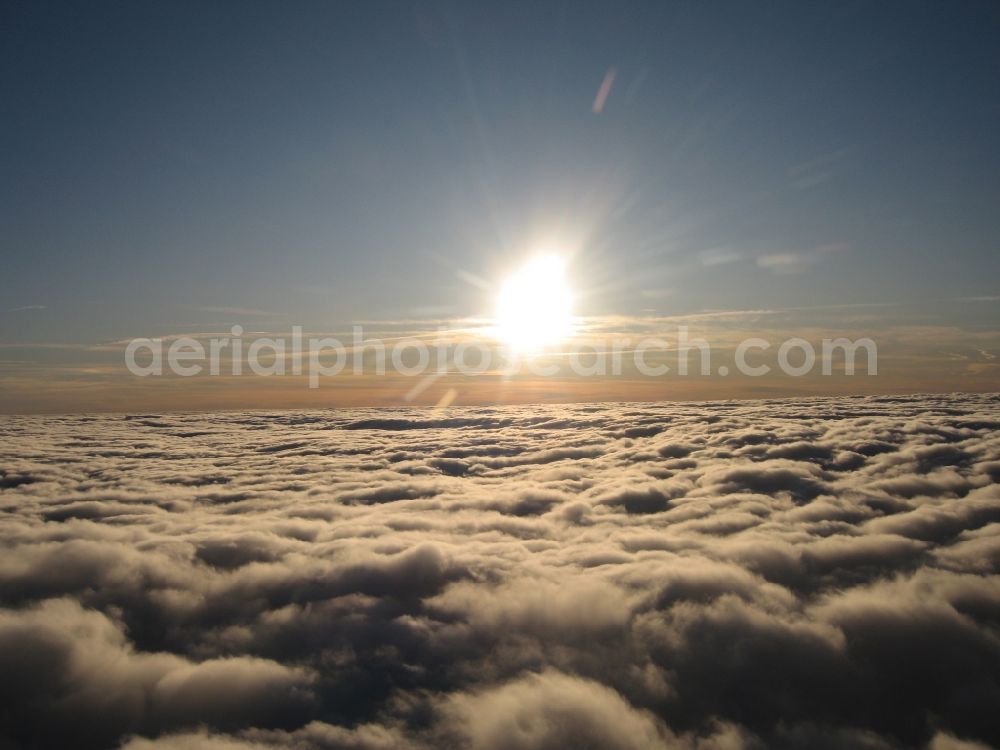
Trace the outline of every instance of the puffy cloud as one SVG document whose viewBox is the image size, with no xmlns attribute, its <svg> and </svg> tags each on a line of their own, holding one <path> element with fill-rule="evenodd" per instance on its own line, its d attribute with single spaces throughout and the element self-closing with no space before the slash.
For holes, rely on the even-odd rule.
<svg viewBox="0 0 1000 750">
<path fill-rule="evenodd" d="M 119 624 L 100 612 L 85 609 L 71 599 L 47 599 L 26 610 L 0 612 L 0 670 L 5 676 L 2 689 L 7 738 L 27 744 L 101 746 L 130 731 L 155 732 L 167 727 L 206 724 L 222 727 L 239 727 L 251 722 L 271 727 L 299 721 L 309 714 L 311 674 L 307 669 L 247 656 L 193 662 L 173 654 L 135 651 Z"/>
<path fill-rule="evenodd" d="M 1000 399 L 990 395 L 805 399 L 740 403 L 421 409 L 115 416 L 9 417 L 0 422 L 0 674 L 0 746 L 16 748 L 427 748 L 668 747 L 689 748 L 969 748 L 1000 745 L 1000 583 Z"/>
<path fill-rule="evenodd" d="M 450 731 L 462 738 L 460 744 L 474 750 L 558 750 L 569 747 L 615 750 L 646 750 L 666 746 L 669 734 L 665 727 L 649 712 L 637 710 L 612 689 L 598 683 L 546 670 L 478 693 L 451 695 L 442 706 L 444 732 Z"/>
</svg>

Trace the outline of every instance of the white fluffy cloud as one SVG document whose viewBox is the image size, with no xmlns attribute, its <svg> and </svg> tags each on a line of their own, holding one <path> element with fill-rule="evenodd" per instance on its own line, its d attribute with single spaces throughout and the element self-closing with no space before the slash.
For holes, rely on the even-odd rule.
<svg viewBox="0 0 1000 750">
<path fill-rule="evenodd" d="M 0 745 L 12 747 L 245 748 L 556 748 L 958 747 L 1000 744 L 1000 485 L 1000 400 L 995 396 L 939 396 L 649 405 L 643 404 L 410 410 L 4 418 L 0 423 L 0 671 L 4 676 Z"/>
</svg>

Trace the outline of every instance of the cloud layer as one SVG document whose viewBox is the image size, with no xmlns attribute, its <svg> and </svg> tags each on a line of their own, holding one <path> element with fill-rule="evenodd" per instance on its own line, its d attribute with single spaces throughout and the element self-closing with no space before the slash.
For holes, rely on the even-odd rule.
<svg viewBox="0 0 1000 750">
<path fill-rule="evenodd" d="M 1000 744 L 1000 398 L 990 395 L 813 399 L 749 402 L 112 416 L 13 417 L 0 420 L 0 746 L 152 749 L 492 748 L 973 748 Z"/>
</svg>

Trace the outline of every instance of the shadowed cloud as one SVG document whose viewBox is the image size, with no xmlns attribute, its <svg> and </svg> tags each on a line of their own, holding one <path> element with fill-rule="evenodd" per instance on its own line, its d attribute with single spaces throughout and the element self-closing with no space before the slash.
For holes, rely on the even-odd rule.
<svg viewBox="0 0 1000 750">
<path fill-rule="evenodd" d="M 0 737 L 11 748 L 51 747 L 156 749 L 501 748 L 924 748 L 942 750 L 1000 745 L 1000 584 L 1000 440 L 995 429 L 1000 403 L 995 396 L 937 396 L 650 405 L 513 407 L 477 409 L 151 415 L 144 417 L 9 417 L 0 422 L 5 447 L 0 468 L 0 671 L 4 676 Z"/>
</svg>

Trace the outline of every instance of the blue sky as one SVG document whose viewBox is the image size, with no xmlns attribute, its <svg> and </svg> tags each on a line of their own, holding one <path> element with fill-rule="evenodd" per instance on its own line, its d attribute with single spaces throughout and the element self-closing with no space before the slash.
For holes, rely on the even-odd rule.
<svg viewBox="0 0 1000 750">
<path fill-rule="evenodd" d="M 372 3 L 82 3 L 7 2 L 0 11 L 0 239 L 4 248 L 0 342 L 94 342 L 252 322 L 261 327 L 301 324 L 323 331 L 357 320 L 468 316 L 489 312 L 491 291 L 468 281 L 472 276 L 491 284 L 546 241 L 570 253 L 581 315 L 673 315 L 707 311 L 899 302 L 919 316 L 996 327 L 997 303 L 956 301 L 999 294 L 1000 192 L 1000 8 L 994 2 Z M 611 87 L 600 113 L 594 99 L 606 78 Z"/>
</svg>

